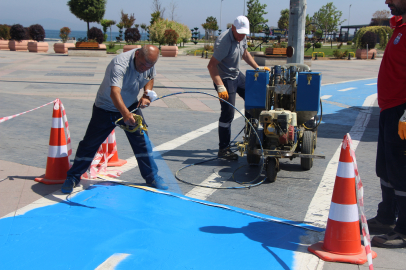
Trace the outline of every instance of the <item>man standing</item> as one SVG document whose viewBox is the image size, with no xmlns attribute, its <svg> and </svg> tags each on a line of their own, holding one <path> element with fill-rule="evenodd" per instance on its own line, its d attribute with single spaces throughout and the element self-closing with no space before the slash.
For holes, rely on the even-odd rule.
<svg viewBox="0 0 406 270">
<path fill-rule="evenodd" d="M 216 39 L 214 47 L 214 53 L 208 65 L 208 69 L 219 97 L 227 101 L 234 106 L 235 105 L 236 93 L 245 100 L 245 76 L 239 69 L 240 62 L 241 58 L 255 69 L 260 68 L 247 50 L 247 46 L 246 35 L 250 34 L 249 25 L 249 20 L 244 16 L 238 16 L 233 23 L 232 28 L 225 31 Z M 219 120 L 219 148 L 218 157 L 231 160 L 238 160 L 238 155 L 230 150 L 229 145 L 231 137 L 231 126 L 234 116 L 234 108 L 224 102 L 220 102 L 221 108 L 221 114 Z M 265 67 L 264 69 L 270 70 Z"/>
<path fill-rule="evenodd" d="M 392 15 L 404 17 L 403 19 L 397 22 L 392 36 L 387 45 L 381 64 L 378 77 L 378 103 L 381 110 L 380 114 L 378 144 L 376 164 L 376 171 L 377 175 L 380 179 L 382 195 L 382 202 L 379 203 L 376 217 L 368 220 L 368 225 L 372 233 L 385 233 L 374 237 L 371 242 L 376 246 L 388 248 L 401 248 L 406 247 L 406 127 L 406 58 L 403 56 L 406 55 L 406 0 L 386 0 Z"/>
<path fill-rule="evenodd" d="M 148 93 L 152 90 L 156 73 L 154 66 L 158 59 L 159 55 L 159 50 L 156 46 L 150 45 L 145 45 L 140 49 L 131 51 L 118 55 L 111 61 L 106 70 L 104 78 L 100 86 L 94 103 L 92 116 L 85 135 L 83 139 L 79 144 L 76 154 L 73 166 L 67 173 L 67 177 L 61 189 L 62 193 L 71 193 L 74 187 L 79 184 L 81 175 L 88 169 L 98 149 L 115 127 L 115 121 L 122 117 L 125 124 L 132 126 L 137 125 L 131 111 L 138 107 L 143 108 L 148 107 L 150 103 Z M 144 137 L 139 130 L 133 133 L 125 131 L 138 163 L 141 174 L 149 186 L 161 189 L 167 189 L 168 187 L 157 173 L 157 167 L 152 157 L 152 153 L 148 153 L 147 145 Z M 145 93 L 139 101 L 137 99 L 139 92 L 143 88 Z M 139 108 L 135 114 L 142 116 L 142 112 Z"/>
</svg>

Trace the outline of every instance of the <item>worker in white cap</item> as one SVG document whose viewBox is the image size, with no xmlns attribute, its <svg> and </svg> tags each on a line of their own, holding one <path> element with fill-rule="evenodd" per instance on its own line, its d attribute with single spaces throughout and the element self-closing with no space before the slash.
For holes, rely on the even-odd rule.
<svg viewBox="0 0 406 270">
<path fill-rule="evenodd" d="M 250 27 L 248 18 L 244 16 L 238 16 L 234 21 L 232 28 L 225 31 L 216 39 L 214 47 L 214 53 L 208 65 L 208 69 L 219 97 L 227 101 L 234 106 L 237 94 L 245 100 L 245 75 L 240 71 L 239 67 L 241 58 L 254 69 L 270 69 L 266 67 L 259 67 L 251 55 L 247 50 L 248 46 L 246 36 L 250 34 Z M 234 116 L 234 108 L 224 102 L 220 102 L 221 108 L 221 113 L 219 121 L 219 148 L 218 157 L 230 160 L 238 160 L 238 155 L 230 150 L 231 126 Z M 246 117 L 248 116 L 246 112 Z"/>
</svg>

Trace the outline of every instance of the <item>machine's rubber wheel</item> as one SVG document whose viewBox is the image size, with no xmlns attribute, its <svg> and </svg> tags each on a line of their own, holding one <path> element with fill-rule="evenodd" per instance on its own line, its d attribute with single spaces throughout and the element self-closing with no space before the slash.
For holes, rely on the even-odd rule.
<svg viewBox="0 0 406 270">
<path fill-rule="evenodd" d="M 314 135 L 314 149 L 316 149 L 317 141 L 317 136 L 318 132 L 317 129 L 314 133 L 313 131 Z"/>
<path fill-rule="evenodd" d="M 304 154 L 313 154 L 314 152 L 314 133 L 311 131 L 306 131 L 308 130 L 304 131 L 304 132 L 301 151 Z M 305 170 L 309 170 L 312 168 L 313 164 L 313 158 L 301 158 L 301 167 Z"/>
<path fill-rule="evenodd" d="M 267 180 L 272 183 L 275 182 L 277 174 L 277 170 L 276 163 L 277 163 L 275 158 L 269 158 L 267 159 L 266 168 L 266 172 Z"/>
<path fill-rule="evenodd" d="M 254 150 L 258 149 L 257 144 L 257 138 L 254 132 L 251 132 L 250 134 L 247 152 L 247 161 L 249 165 L 253 165 L 255 166 L 259 164 L 261 159 L 261 155 L 259 155 L 252 153 Z"/>
</svg>

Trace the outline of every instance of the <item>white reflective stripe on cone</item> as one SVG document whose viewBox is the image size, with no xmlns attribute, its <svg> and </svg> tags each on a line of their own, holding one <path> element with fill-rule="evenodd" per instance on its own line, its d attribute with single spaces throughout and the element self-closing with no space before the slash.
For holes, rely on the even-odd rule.
<svg viewBox="0 0 406 270">
<path fill-rule="evenodd" d="M 52 118 L 52 128 L 62 128 L 64 127 L 64 123 L 62 118 Z"/>
<path fill-rule="evenodd" d="M 337 175 L 338 177 L 347 178 L 355 178 L 355 175 L 353 163 L 345 162 L 339 162 L 337 171 Z"/>
<path fill-rule="evenodd" d="M 114 143 L 115 139 L 115 135 L 116 134 L 112 133 L 108 136 L 108 143 L 110 144 Z"/>
<path fill-rule="evenodd" d="M 354 222 L 359 220 L 358 209 L 357 205 L 355 204 L 351 205 L 337 204 L 333 202 L 331 202 L 330 210 L 329 215 L 329 219 L 341 222 Z"/>
<path fill-rule="evenodd" d="M 67 147 L 66 145 L 61 145 L 63 146 L 49 146 L 48 157 L 55 158 L 67 157 L 68 156 Z"/>
</svg>

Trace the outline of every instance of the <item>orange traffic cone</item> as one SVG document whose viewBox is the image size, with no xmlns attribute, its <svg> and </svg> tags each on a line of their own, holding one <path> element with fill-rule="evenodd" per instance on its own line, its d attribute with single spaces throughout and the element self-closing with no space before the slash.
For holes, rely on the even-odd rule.
<svg viewBox="0 0 406 270">
<path fill-rule="evenodd" d="M 108 137 L 107 142 L 105 141 L 102 145 L 104 151 L 107 151 L 107 157 L 111 156 L 108 160 L 107 166 L 110 167 L 117 167 L 122 166 L 128 162 L 126 160 L 118 159 L 118 155 L 116 143 L 115 131 L 113 130 Z M 104 158 L 103 157 L 99 164 L 103 164 L 104 160 Z"/>
<path fill-rule="evenodd" d="M 357 204 L 355 180 L 355 174 L 353 160 L 350 154 L 350 148 L 346 137 L 345 136 L 341 151 L 331 204 L 326 228 L 324 241 L 319 242 L 308 247 L 308 250 L 316 255 L 325 261 L 336 262 L 344 262 L 358 264 L 363 264 L 367 261 L 367 257 L 365 247 L 361 245 L 358 209 Z M 377 254 L 372 251 L 372 258 L 376 258 Z"/>
<path fill-rule="evenodd" d="M 54 105 L 53 109 L 52 128 L 51 126 L 50 137 L 48 155 L 45 175 L 34 179 L 38 182 L 46 184 L 60 184 L 64 182 L 67 176 L 67 171 L 69 170 L 70 166 L 68 155 L 67 145 L 65 137 L 64 122 L 62 118 L 62 114 L 60 108 L 59 99 Z"/>
</svg>

